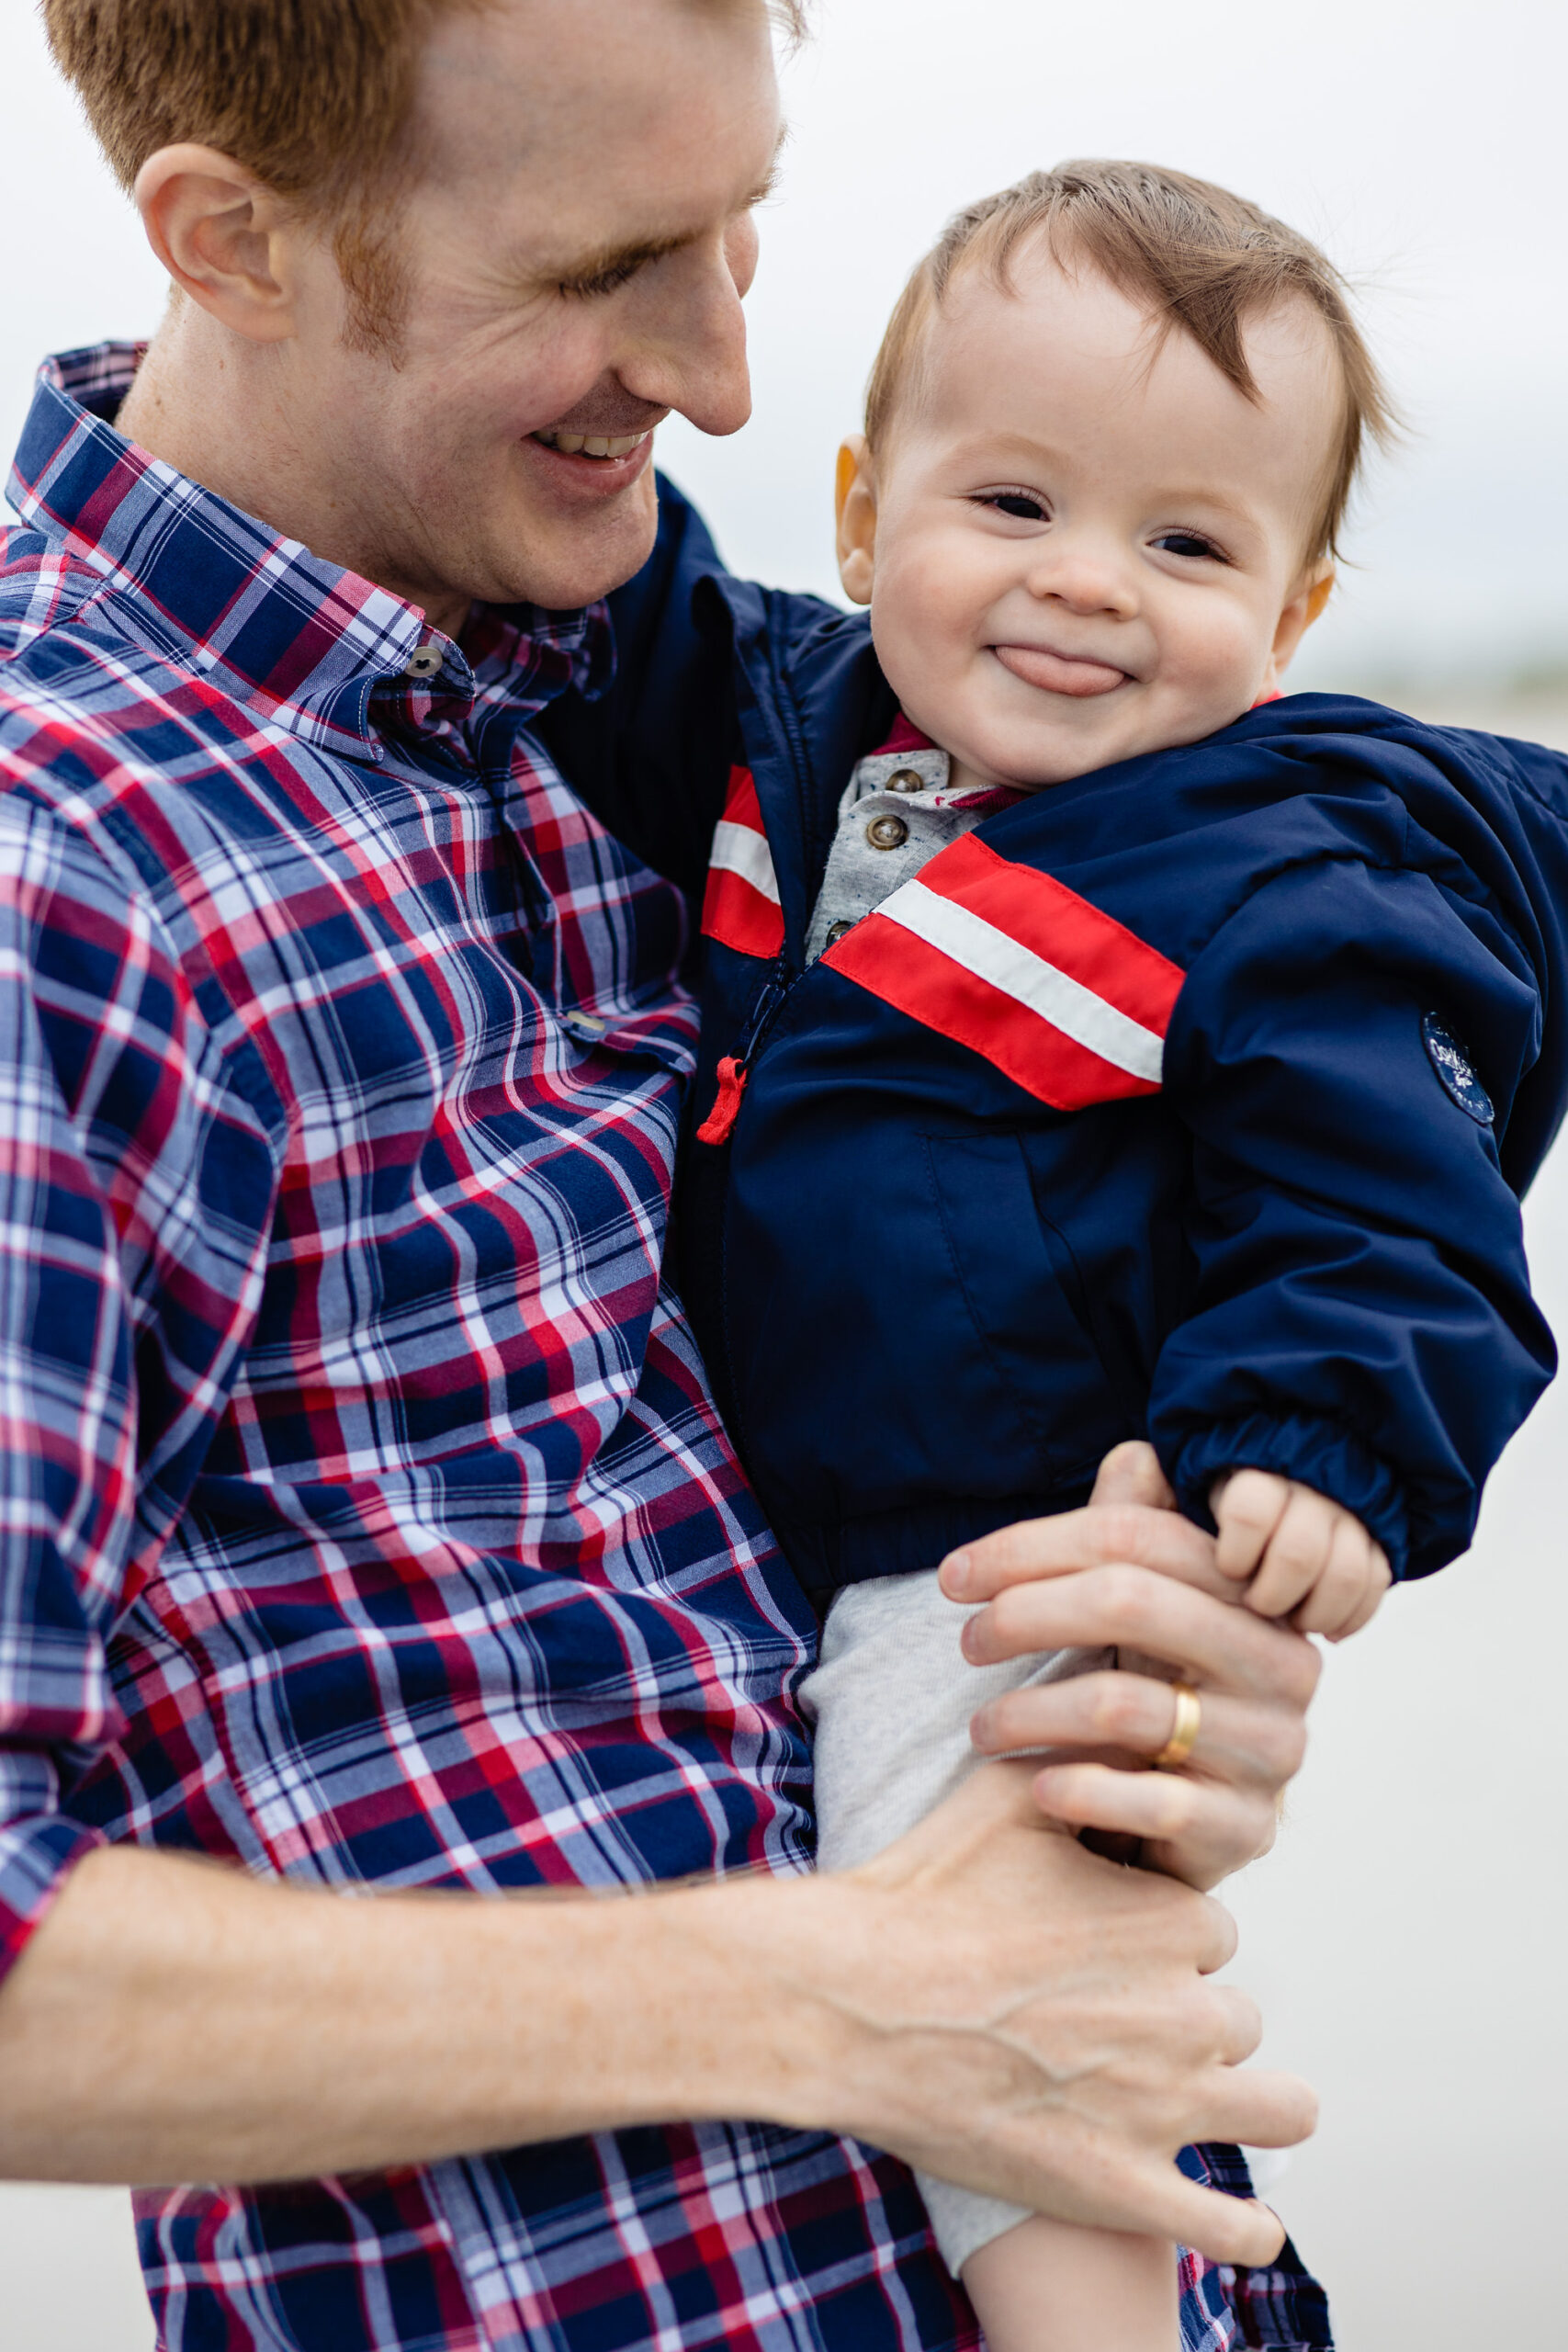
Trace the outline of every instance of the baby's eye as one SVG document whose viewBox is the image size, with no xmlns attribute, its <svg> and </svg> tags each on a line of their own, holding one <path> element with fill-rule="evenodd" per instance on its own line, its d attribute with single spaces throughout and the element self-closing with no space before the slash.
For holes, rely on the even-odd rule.
<svg viewBox="0 0 1568 2352">
<path fill-rule="evenodd" d="M 1210 541 L 1196 533 L 1179 531 L 1164 534 L 1154 543 L 1157 548 L 1185 560 L 1218 559 L 1219 551 Z"/>
<path fill-rule="evenodd" d="M 1042 501 L 1032 495 L 1021 492 L 987 493 L 978 502 L 987 507 L 1013 518 L 1036 522 L 1049 519 Z"/>
</svg>

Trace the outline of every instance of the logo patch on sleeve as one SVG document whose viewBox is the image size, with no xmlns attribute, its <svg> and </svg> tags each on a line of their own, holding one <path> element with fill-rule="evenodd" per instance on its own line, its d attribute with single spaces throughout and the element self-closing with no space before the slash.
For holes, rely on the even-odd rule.
<svg viewBox="0 0 1568 2352">
<path fill-rule="evenodd" d="M 1421 1024 L 1427 1052 L 1439 1082 L 1457 1106 L 1480 1125 L 1493 1125 L 1495 1117 L 1494 1106 L 1459 1039 L 1436 1013 L 1427 1012 Z"/>
</svg>

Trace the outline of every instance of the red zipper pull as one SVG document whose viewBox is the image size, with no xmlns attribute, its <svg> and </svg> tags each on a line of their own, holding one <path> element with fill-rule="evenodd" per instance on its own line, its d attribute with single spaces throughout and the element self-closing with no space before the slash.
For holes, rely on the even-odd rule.
<svg viewBox="0 0 1568 2352">
<path fill-rule="evenodd" d="M 734 1129 L 749 1073 L 747 1063 L 734 1057 L 726 1057 L 717 1063 L 718 1089 L 715 1102 L 706 1120 L 696 1131 L 696 1139 L 705 1145 L 719 1146 L 728 1142 Z"/>
</svg>

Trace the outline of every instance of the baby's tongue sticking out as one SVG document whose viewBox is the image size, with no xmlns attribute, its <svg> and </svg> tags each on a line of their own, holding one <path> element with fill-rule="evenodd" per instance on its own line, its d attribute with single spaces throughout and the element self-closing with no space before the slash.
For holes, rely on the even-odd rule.
<svg viewBox="0 0 1568 2352">
<path fill-rule="evenodd" d="M 1126 682 L 1127 673 L 1105 663 L 1027 646 L 1005 645 L 994 648 L 998 660 L 1012 673 L 1036 688 L 1078 697 L 1101 695 Z"/>
</svg>

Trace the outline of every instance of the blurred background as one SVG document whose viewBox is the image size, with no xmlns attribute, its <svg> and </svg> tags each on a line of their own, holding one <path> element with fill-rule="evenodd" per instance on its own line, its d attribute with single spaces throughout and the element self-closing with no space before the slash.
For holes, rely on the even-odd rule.
<svg viewBox="0 0 1568 2352">
<path fill-rule="evenodd" d="M 677 422 L 661 429 L 662 462 L 705 503 L 732 565 L 832 595 L 829 491 L 837 440 L 857 423 L 862 385 L 887 310 L 911 263 L 957 205 L 1035 166 L 1086 153 L 1145 157 L 1227 182 L 1318 238 L 1350 276 L 1411 430 L 1362 497 L 1340 593 L 1297 663 L 1296 684 L 1371 692 L 1433 718 L 1568 744 L 1568 191 L 1562 129 L 1568 18 L 1560 0 L 1319 0 L 1310 8 L 1260 8 L 1255 0 L 1123 0 L 1116 8 L 1028 0 L 818 0 L 819 40 L 788 69 L 794 135 L 752 302 L 757 414 L 736 441 L 706 444 Z M 1333 2292 L 1344 2352 L 1472 2352 L 1479 2344 L 1568 2346 L 1558 2234 L 1568 2177 L 1559 2112 L 1568 2090 L 1568 1841 L 1561 1796 L 1568 1713 L 1568 1387 L 1549 1396 L 1496 1475 L 1474 1554 L 1432 1583 L 1394 1596 L 1372 1628 L 1329 1661 L 1310 1756 L 1279 1849 L 1230 1891 L 1244 1930 L 1237 1974 L 1265 2003 L 1269 2060 L 1309 2074 L 1323 2093 L 1323 2126 L 1271 2193 Z M 0 327 L 0 442 L 9 453 L 40 353 L 155 326 L 163 280 L 46 62 L 29 0 L 0 0 L 0 211 L 14 223 Z M 148 2352 L 152 2343 L 120 2191 L 0 2187 L 0 2352 Z M 1527 1207 L 1532 1260 L 1546 1312 L 1568 1330 L 1568 1150 L 1559 1151 Z"/>
</svg>

